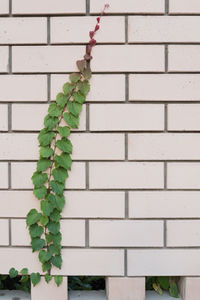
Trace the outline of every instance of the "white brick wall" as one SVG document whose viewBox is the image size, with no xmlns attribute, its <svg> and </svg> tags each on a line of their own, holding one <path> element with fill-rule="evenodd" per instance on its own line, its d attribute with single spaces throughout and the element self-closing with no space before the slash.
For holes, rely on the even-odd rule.
<svg viewBox="0 0 200 300">
<path fill-rule="evenodd" d="M 0 21 L 0 44 L 30 44 L 34 43 L 39 44 L 43 44 L 47 43 L 47 20 L 44 18 L 9 18 L 5 17 L 7 18 L 1 18 Z"/>
<path fill-rule="evenodd" d="M 7 15 L 9 12 L 9 0 L 1 0 L 0 13 L 0 15 L 5 15 L 3 14 Z"/>
<path fill-rule="evenodd" d="M 199 14 L 200 12 L 200 4 L 198 0 L 169 0 L 169 12 L 172 14 Z"/>
<path fill-rule="evenodd" d="M 96 35 L 98 44 L 93 50 L 91 89 L 82 110 L 79 129 L 73 131 L 71 138 L 73 145 L 73 165 L 66 186 L 66 205 L 63 211 L 61 225 L 63 237 L 63 270 L 54 272 L 66 275 L 140 276 L 153 275 L 186 275 L 199 276 L 200 242 L 200 58 L 199 34 L 200 20 L 200 0 L 110 0 L 109 14 L 102 20 L 101 30 Z M 43 119 L 47 111 L 49 102 L 55 100 L 57 94 L 68 79 L 70 71 L 76 71 L 76 60 L 81 58 L 85 50 L 85 45 L 89 39 L 88 32 L 94 28 L 96 16 L 105 4 L 105 0 L 92 0 L 88 1 L 80 0 L 67 1 L 63 0 L 0 0 L 0 270 L 0 274 L 7 273 L 9 268 L 13 266 L 20 269 L 26 265 L 32 271 L 41 270 L 36 255 L 31 252 L 25 221 L 26 214 L 32 208 L 39 208 L 39 201 L 33 197 L 31 176 L 34 171 L 39 154 L 37 135 L 43 125 Z"/>
</svg>

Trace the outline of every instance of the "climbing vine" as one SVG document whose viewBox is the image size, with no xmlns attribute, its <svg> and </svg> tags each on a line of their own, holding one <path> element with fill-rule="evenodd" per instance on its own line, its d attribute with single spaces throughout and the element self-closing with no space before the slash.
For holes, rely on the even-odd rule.
<svg viewBox="0 0 200 300">
<path fill-rule="evenodd" d="M 50 104 L 48 109 L 48 113 L 44 119 L 44 127 L 40 132 L 38 138 L 40 149 L 40 157 L 37 163 L 37 168 L 32 177 L 34 188 L 33 192 L 35 196 L 40 202 L 40 211 L 32 208 L 28 213 L 26 219 L 26 223 L 30 234 L 32 250 L 34 252 L 38 252 L 38 258 L 42 265 L 42 271 L 47 273 L 43 276 L 48 284 L 52 279 L 51 270 L 53 266 L 61 270 L 62 264 L 61 245 L 62 235 L 60 231 L 60 224 L 61 214 L 65 204 L 64 192 L 66 179 L 68 178 L 72 163 L 71 155 L 73 146 L 69 138 L 72 129 L 78 128 L 79 122 L 79 116 L 81 112 L 83 104 L 90 89 L 89 81 L 91 77 L 91 72 L 90 65 L 92 48 L 96 45 L 96 40 L 93 38 L 100 27 L 100 21 L 109 5 L 106 4 L 101 14 L 97 19 L 97 23 L 93 31 L 89 32 L 90 39 L 83 59 L 76 62 L 78 72 L 70 74 L 69 81 L 63 85 L 63 91 L 58 94 L 55 101 Z M 14 278 L 21 274 L 22 281 L 26 281 L 28 277 L 28 269 L 24 268 L 19 272 L 12 267 L 9 272 L 10 277 Z M 31 273 L 30 278 L 34 286 L 38 284 L 41 278 L 40 273 Z M 54 276 L 55 283 L 59 286 L 63 280 L 62 276 Z M 62 127 L 63 119 L 67 125 Z"/>
</svg>

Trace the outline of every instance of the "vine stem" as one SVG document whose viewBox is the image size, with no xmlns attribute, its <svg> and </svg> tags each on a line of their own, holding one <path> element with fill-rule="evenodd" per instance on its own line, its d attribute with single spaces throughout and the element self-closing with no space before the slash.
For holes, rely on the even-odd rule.
<svg viewBox="0 0 200 300">
<path fill-rule="evenodd" d="M 50 185 L 51 178 L 54 165 L 54 160 L 56 152 L 57 147 L 56 144 L 58 133 L 57 129 L 60 125 L 61 121 L 62 121 L 64 112 L 65 112 L 67 107 L 67 103 L 63 108 L 63 110 L 61 114 L 58 122 L 55 129 L 56 131 L 55 135 L 51 143 L 55 143 L 54 145 L 52 157 L 51 156 L 52 162 L 50 169 L 49 167 L 50 172 L 49 173 L 49 177 L 47 183 L 48 187 L 47 188 L 47 195 L 50 194 L 51 190 Z M 69 100 L 67 102 L 71 99 L 73 92 L 76 90 L 77 86 L 77 82 L 76 85 L 72 91 L 70 93 Z M 44 233 L 46 237 L 47 232 L 47 226 L 44 226 Z M 46 240 L 46 238 L 45 239 L 46 243 L 47 251 L 49 250 L 49 244 Z M 51 275 L 51 270 L 50 271 L 49 269 L 48 274 Z"/>
</svg>

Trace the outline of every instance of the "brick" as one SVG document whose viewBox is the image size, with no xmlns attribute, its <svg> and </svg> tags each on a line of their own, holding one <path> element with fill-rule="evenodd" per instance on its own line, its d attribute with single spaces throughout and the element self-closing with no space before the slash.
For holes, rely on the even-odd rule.
<svg viewBox="0 0 200 300">
<path fill-rule="evenodd" d="M 199 117 L 200 111 L 200 105 L 198 104 L 182 104 L 184 105 L 178 104 L 170 104 L 172 105 L 168 105 L 168 130 L 171 131 L 199 131 L 200 129 L 200 121 Z"/>
<path fill-rule="evenodd" d="M 98 163 L 90 163 L 89 170 L 89 184 L 91 189 L 136 189 L 142 189 L 163 188 L 164 179 L 163 176 L 163 163 L 156 163 L 124 162 L 112 162 Z"/>
<path fill-rule="evenodd" d="M 9 69 L 9 58 L 8 47 L 6 46 L 0 46 L 0 73 L 8 73 Z"/>
<path fill-rule="evenodd" d="M 27 0 L 13 0 L 12 9 L 13 14 L 48 14 L 46 15 L 53 14 L 66 14 L 81 13 L 85 13 L 85 2 L 81 0 L 74 0 L 73 2 L 69 2 L 64 0 L 59 0 L 55 2 L 54 0 L 42 0 L 44 1 L 36 0 L 30 0 L 27 4 Z"/>
<path fill-rule="evenodd" d="M 33 208 L 40 209 L 40 203 L 35 197 L 32 192 L 33 191 L 0 191 L 0 195 L 1 199 L 5 199 L 5 201 L 0 201 L 0 217 L 3 218 L 7 218 L 11 217 L 18 218 L 25 218 L 29 210 Z"/>
<path fill-rule="evenodd" d="M 7 105 L 0 105 L 0 131 L 7 131 L 8 129 L 8 109 Z"/>
<path fill-rule="evenodd" d="M 93 56 L 95 59 L 91 61 L 91 67 L 92 71 L 97 72 L 164 72 L 164 47 L 161 45 L 108 45 L 99 45 L 94 48 L 93 52 Z"/>
<path fill-rule="evenodd" d="M 0 21 L 0 44 L 31 44 L 35 43 L 39 44 L 44 43 L 42 44 L 47 43 L 47 22 L 45 18 L 1 18 Z"/>
<path fill-rule="evenodd" d="M 51 44 L 58 44 L 83 43 L 87 43 L 89 39 L 88 32 L 89 29 L 94 27 L 96 23 L 96 17 L 84 17 L 51 17 Z M 106 15 L 101 24 L 101 29 L 98 33 L 97 39 L 99 43 L 125 43 L 125 20 L 123 16 L 115 17 L 107 17 Z M 77 24 L 81 24 L 81 26 L 77 26 Z"/>
<path fill-rule="evenodd" d="M 123 75 L 112 75 L 104 74 L 102 75 L 93 75 L 90 81 L 91 89 L 87 97 L 86 101 L 93 101 L 91 102 L 99 101 L 97 102 L 104 101 L 113 102 L 113 101 L 117 102 L 121 102 L 125 101 L 125 76 Z M 52 99 L 56 99 L 56 95 L 61 91 L 63 85 L 68 79 L 68 75 L 55 75 L 51 75 L 51 95 Z"/>
<path fill-rule="evenodd" d="M 62 253 L 63 259 L 62 271 L 55 268 L 52 271 L 52 275 L 56 274 L 71 275 L 75 276 L 79 273 L 79 276 L 84 275 L 88 276 L 92 275 L 99 276 L 119 276 L 124 275 L 124 251 L 118 249 L 114 250 L 108 249 L 63 249 Z"/>
<path fill-rule="evenodd" d="M 4 75 L 0 76 L 0 84 L 1 88 L 0 99 L 1 102 L 22 102 L 37 101 L 35 102 L 47 101 L 47 77 L 43 75 Z"/>
<path fill-rule="evenodd" d="M 65 194 L 67 202 L 62 214 L 66 218 L 110 218 L 124 218 L 125 214 L 125 196 L 123 192 L 106 192 L 100 191 L 102 192 L 90 191 L 67 191 Z"/>
<path fill-rule="evenodd" d="M 128 158 L 131 160 L 195 160 L 199 159 L 200 143 L 200 137 L 197 133 L 192 134 L 176 133 L 155 133 L 147 134 L 144 133 L 140 134 L 129 134 L 128 139 Z"/>
<path fill-rule="evenodd" d="M 152 2 L 153 1 L 145 0 L 139 0 L 135 1 L 129 0 L 122 1 L 124 2 L 114 0 L 110 0 L 109 2 L 110 6 L 108 12 L 112 14 L 113 13 L 160 13 L 164 13 L 165 9 L 164 2 L 163 0 L 156 0 Z M 90 3 L 90 11 L 93 13 L 99 13 L 102 9 L 103 5 L 104 7 L 105 1 L 103 0 L 91 0 Z"/>
<path fill-rule="evenodd" d="M 22 219 L 14 219 L 12 220 L 11 221 L 11 242 L 12 246 L 30 246 L 31 241 L 30 238 L 28 229 L 26 224 L 26 220 Z"/>
<path fill-rule="evenodd" d="M 169 61 L 168 66 L 169 72 L 196 72 L 200 71 L 200 45 L 170 45 L 168 49 L 169 55 Z"/>
<path fill-rule="evenodd" d="M 5 189 L 8 188 L 8 164 L 6 163 L 1 162 L 0 165 L 0 187 L 1 189 Z"/>
<path fill-rule="evenodd" d="M 106 289 L 107 299 L 110 300 L 126 300 L 131 298 L 131 300 L 141 300 L 145 299 L 145 277 L 141 278 L 137 277 L 132 278 L 124 277 L 108 277 L 106 280 Z"/>
<path fill-rule="evenodd" d="M 76 60 L 84 55 L 85 51 L 85 46 L 19 46 L 17 47 L 13 47 L 13 57 L 12 55 L 13 60 L 12 64 L 14 73 L 40 73 L 61 72 L 71 72 L 76 71 Z"/>
<path fill-rule="evenodd" d="M 80 191 L 72 191 L 66 190 L 65 195 L 67 201 L 62 213 L 63 218 L 110 218 L 124 218 L 125 214 L 125 197 L 124 192 L 112 192 Z M 9 217 L 24 218 L 26 217 L 28 211 L 33 208 L 40 209 L 40 204 L 35 197 L 31 191 L 0 191 L 0 199 L 6 199 L 6 201 L 0 201 L 0 217 L 5 218 Z"/>
<path fill-rule="evenodd" d="M 39 131 L 44 127 L 43 122 L 45 116 L 46 116 L 48 109 L 49 104 L 13 104 L 12 109 L 12 130 L 21 131 Z M 86 130 L 86 106 L 84 105 L 80 116 L 79 127 L 76 131 L 82 131 Z M 22 117 L 23 114 L 23 119 Z"/>
<path fill-rule="evenodd" d="M 154 74 L 148 75 L 144 74 L 142 75 L 136 74 L 138 75 L 130 75 L 129 82 L 129 100 L 132 101 L 200 101 L 199 91 L 200 77 L 198 74 L 164 74 L 160 75 Z"/>
<path fill-rule="evenodd" d="M 189 249 L 155 249 L 153 250 L 142 249 L 138 250 L 128 250 L 128 276 L 181 276 L 185 275 L 190 276 L 199 276 L 200 268 L 199 264 L 195 263 L 199 260 L 200 254 L 200 250 Z"/>
<path fill-rule="evenodd" d="M 200 245 L 200 241 L 199 243 L 200 237 L 200 221 L 198 220 L 185 220 L 183 221 L 178 220 L 174 221 L 167 221 L 167 247 L 199 247 Z M 184 234 L 181 233 L 185 232 L 184 233 Z"/>
<path fill-rule="evenodd" d="M 12 266 L 18 270 L 20 270 L 26 266 L 28 268 L 29 272 L 29 273 L 36 272 L 40 272 L 40 274 L 42 274 L 41 265 L 40 267 L 41 264 L 38 259 L 38 253 L 32 253 L 32 249 L 18 248 L 6 247 L 2 247 L 4 248 L 0 248 L 0 257 L 1 273 L 4 274 L 9 274 L 9 271 Z"/>
<path fill-rule="evenodd" d="M 200 194 L 198 191 L 145 191 L 139 192 L 135 191 L 129 193 L 129 218 L 140 218 L 144 219 L 153 218 L 169 218 L 167 219 L 176 218 L 200 218 L 199 208 L 200 210 L 200 204 L 199 200 Z"/>
<path fill-rule="evenodd" d="M 199 189 L 200 187 L 199 177 L 200 175 L 200 163 L 169 163 L 167 167 L 168 168 L 167 181 L 168 188 L 173 189 L 180 189 L 178 188 L 187 189 Z"/>
<path fill-rule="evenodd" d="M 200 277 L 181 277 L 179 283 L 180 296 L 181 296 L 183 300 L 191 300 L 189 299 L 197 300 L 199 299 L 200 287 Z"/>
<path fill-rule="evenodd" d="M 4 219 L 1 219 L 0 222 L 0 245 L 3 246 L 8 246 L 9 244 L 9 225 L 8 220 Z"/>
<path fill-rule="evenodd" d="M 74 145 L 73 148 L 72 159 L 77 160 L 123 160 L 125 156 L 124 138 L 124 134 L 101 134 L 83 133 L 81 134 L 73 134 L 71 137 L 72 144 Z"/>
<path fill-rule="evenodd" d="M 7 15 L 9 12 L 9 0 L 1 0 L 0 15 Z"/>
<path fill-rule="evenodd" d="M 17 189 L 32 189 L 33 187 L 32 183 L 31 178 L 36 169 L 36 163 L 26 162 L 22 162 L 20 163 L 13 163 L 11 164 L 12 174 L 11 178 L 12 184 L 12 188 Z M 78 163 L 74 162 L 72 166 L 72 170 L 69 174 L 69 179 L 67 179 L 66 188 L 69 189 L 84 189 L 85 187 L 85 163 Z M 23 177 L 19 177 L 19 174 L 23 174 Z"/>
<path fill-rule="evenodd" d="M 62 246 L 75 246 L 80 247 L 85 246 L 85 221 L 81 220 L 62 220 L 61 222 L 62 242 Z M 16 220 L 12 220 L 11 224 L 12 238 L 12 246 L 29 246 L 30 244 L 30 238 L 26 224 L 26 221 L 23 219 L 18 219 Z"/>
<path fill-rule="evenodd" d="M 174 16 L 134 16 L 129 18 L 129 43 L 163 43 L 161 42 L 168 43 L 184 43 L 182 42 L 188 43 L 199 42 L 200 38 L 197 32 L 197 28 L 199 28 L 200 24 L 200 17 L 190 16 L 178 16 L 180 17 Z"/>
<path fill-rule="evenodd" d="M 91 247 L 163 247 L 163 221 L 101 221 L 97 221 L 90 221 L 89 226 L 89 243 Z M 143 234 L 139 236 L 138 232 L 143 232 Z"/>
<path fill-rule="evenodd" d="M 197 0 L 170 0 L 169 5 L 169 12 L 172 14 L 199 14 L 200 12 L 200 2 Z"/>
<path fill-rule="evenodd" d="M 65 246 L 69 247 L 71 246 L 84 247 L 85 245 L 85 221 L 83 220 L 62 220 L 61 223 L 62 241 L 62 245 Z"/>
<path fill-rule="evenodd" d="M 34 300 L 41 300 L 46 299 L 50 300 L 59 299 L 61 300 L 62 299 L 68 300 L 68 284 L 67 277 L 64 277 L 61 285 L 60 285 L 58 289 L 57 286 L 54 280 L 52 280 L 47 284 L 44 278 L 45 277 L 42 277 L 40 282 L 34 288 L 32 284 L 31 287 L 31 299 Z"/>
<path fill-rule="evenodd" d="M 0 142 L 1 146 L 0 151 L 0 159 L 11 160 L 24 160 L 37 159 L 39 154 L 39 149 L 38 145 L 37 136 L 36 134 L 19 134 L 15 133 L 15 134 L 11 133 L 5 134 L 4 133 L 0 135 Z"/>
<path fill-rule="evenodd" d="M 90 104 L 90 131 L 130 131 L 137 130 L 141 131 L 164 130 L 164 105 L 134 104 L 129 105 L 125 104 Z"/>
<path fill-rule="evenodd" d="M 47 284 L 44 278 L 45 277 L 41 277 L 40 283 L 35 286 L 34 287 L 32 283 L 31 286 L 31 299 L 34 300 L 43 300 L 45 296 L 45 299 L 53 300 L 57 298 L 58 299 L 63 299 L 68 300 L 68 279 L 67 277 L 63 277 L 61 285 L 60 284 L 58 289 L 54 279 L 52 280 Z"/>
</svg>

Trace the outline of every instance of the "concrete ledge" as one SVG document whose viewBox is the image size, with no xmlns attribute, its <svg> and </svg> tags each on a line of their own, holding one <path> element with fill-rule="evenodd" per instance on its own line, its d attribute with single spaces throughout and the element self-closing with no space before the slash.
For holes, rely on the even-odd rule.
<svg viewBox="0 0 200 300">
<path fill-rule="evenodd" d="M 69 292 L 69 300 L 106 300 L 106 298 L 105 291 L 73 291 Z M 29 293 L 22 292 L 20 291 L 0 291 L 0 300 L 30 300 L 31 298 Z M 171 300 L 176 299 L 171 297 L 166 293 L 165 293 L 161 296 L 157 294 L 153 291 L 148 291 L 146 294 L 146 300 Z M 179 298 L 179 300 L 182 300 L 182 298 Z"/>
</svg>

